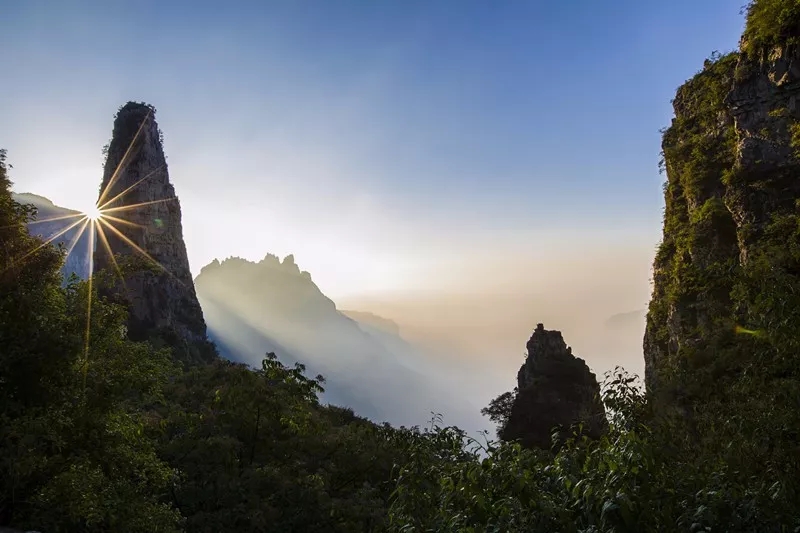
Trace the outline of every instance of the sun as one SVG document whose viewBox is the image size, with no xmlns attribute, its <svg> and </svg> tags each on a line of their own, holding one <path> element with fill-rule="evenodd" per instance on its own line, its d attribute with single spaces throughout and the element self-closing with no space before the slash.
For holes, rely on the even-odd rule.
<svg viewBox="0 0 800 533">
<path fill-rule="evenodd" d="M 84 214 L 86 218 L 93 222 L 98 221 L 102 216 L 102 211 L 98 206 L 94 206 L 85 211 Z"/>
</svg>

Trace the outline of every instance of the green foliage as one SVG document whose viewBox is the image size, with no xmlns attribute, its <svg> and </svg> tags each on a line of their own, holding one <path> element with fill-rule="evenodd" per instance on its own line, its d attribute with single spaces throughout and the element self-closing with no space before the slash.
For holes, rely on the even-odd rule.
<svg viewBox="0 0 800 533">
<path fill-rule="evenodd" d="M 741 471 L 753 457 L 741 454 L 749 441 L 733 434 L 727 442 L 715 437 L 698 441 L 685 438 L 685 422 L 654 417 L 641 388 L 636 386 L 634 378 L 620 371 L 607 382 L 604 399 L 607 410 L 612 414 L 610 431 L 599 440 L 574 437 L 554 456 L 508 444 L 476 445 L 455 428 L 437 427 L 427 432 L 409 432 L 409 462 L 400 468 L 390 508 L 390 531 L 561 531 L 565 532 L 732 531 L 786 531 L 800 525 L 796 495 L 793 491 L 797 483 L 788 475 L 775 472 L 760 477 L 748 476 Z"/>
<path fill-rule="evenodd" d="M 220 361 L 208 366 L 191 369 L 169 387 L 168 394 L 175 401 L 159 414 L 163 456 L 182 473 L 173 495 L 175 504 L 187 518 L 186 531 L 270 530 L 275 531 L 372 531 L 384 521 L 390 474 L 397 448 L 386 435 L 389 429 L 376 426 L 344 409 L 321 407 L 315 394 L 321 390 L 319 380 L 304 377 L 302 365 L 287 369 L 270 353 L 259 371 L 252 371 L 241 365 Z"/>
<path fill-rule="evenodd" d="M 511 413 L 512 407 L 517 396 L 518 389 L 516 388 L 512 391 L 503 393 L 489 403 L 491 404 L 480 411 L 484 416 L 488 416 L 498 427 L 498 436 L 500 436 L 507 423 Z"/>
<path fill-rule="evenodd" d="M 58 290 L 60 279 L 58 271 L 63 261 L 61 253 L 52 247 L 41 246 L 42 242 L 28 235 L 25 224 L 35 213 L 33 206 L 23 206 L 13 201 L 10 190 L 11 183 L 7 175 L 4 151 L 0 150 L 0 296 L 0 347 L 0 403 L 13 410 L 21 409 L 33 399 L 49 397 L 51 385 L 63 379 L 59 369 L 54 367 L 48 357 L 54 357 L 64 362 L 64 332 L 58 321 L 65 311 L 65 295 Z"/>
<path fill-rule="evenodd" d="M 148 345 L 129 342 L 124 335 L 125 311 L 98 299 L 88 284 L 74 281 L 63 288 L 59 274 L 63 253 L 27 235 L 24 224 L 31 213 L 11 200 L 5 165 L 1 165 L 0 215 L 3 219 L 0 247 L 3 252 L 0 276 L 0 382 L 0 518 L 4 522 L 34 526 L 50 531 L 178 531 L 180 516 L 163 497 L 173 471 L 159 459 L 153 442 L 144 435 L 142 406 L 157 401 L 171 368 L 169 353 L 155 351 Z M 92 306 L 92 324 L 87 325 L 87 309 Z"/>
<path fill-rule="evenodd" d="M 796 156 L 800 156 L 800 122 L 795 122 L 789 125 L 790 141 L 790 145 L 793 149 Z"/>
<path fill-rule="evenodd" d="M 775 46 L 785 46 L 797 43 L 797 36 L 800 31 L 800 0 L 754 0 L 745 8 L 747 21 L 744 36 L 744 51 L 758 55 L 762 55 Z"/>
</svg>

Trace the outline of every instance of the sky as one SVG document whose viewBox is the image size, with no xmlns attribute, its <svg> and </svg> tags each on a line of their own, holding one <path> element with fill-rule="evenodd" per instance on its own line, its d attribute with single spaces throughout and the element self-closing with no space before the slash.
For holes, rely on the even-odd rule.
<svg viewBox="0 0 800 533">
<path fill-rule="evenodd" d="M 170 176 L 182 203 L 184 233 L 193 273 L 215 258 L 294 254 L 300 267 L 310 271 L 321 289 L 343 307 L 375 307 L 410 319 L 446 300 L 448 309 L 508 310 L 505 303 L 516 297 L 514 309 L 548 308 L 592 310 L 594 318 L 645 308 L 649 294 L 650 264 L 659 239 L 663 204 L 659 171 L 660 129 L 669 124 L 674 89 L 700 69 L 711 52 L 735 49 L 744 23 L 738 3 L 727 0 L 612 1 L 334 0 L 258 1 L 78 1 L 0 0 L 3 80 L 0 86 L 0 146 L 7 149 L 16 191 L 38 193 L 65 207 L 87 209 L 95 202 L 102 176 L 101 148 L 110 138 L 114 112 L 128 100 L 151 102 L 164 135 Z M 525 313 L 528 333 L 537 319 Z"/>
</svg>

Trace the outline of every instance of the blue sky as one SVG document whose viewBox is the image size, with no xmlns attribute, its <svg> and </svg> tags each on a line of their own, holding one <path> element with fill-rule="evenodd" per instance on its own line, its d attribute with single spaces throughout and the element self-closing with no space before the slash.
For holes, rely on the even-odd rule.
<svg viewBox="0 0 800 533">
<path fill-rule="evenodd" d="M 648 267 L 661 223 L 660 128 L 669 123 L 674 89 L 698 70 L 711 51 L 734 49 L 744 24 L 737 3 L 723 0 L 631 1 L 355 1 L 173 2 L 3 0 L 0 21 L 3 79 L 0 89 L 0 146 L 8 149 L 17 190 L 42 194 L 67 207 L 83 207 L 95 200 L 102 173 L 100 149 L 109 138 L 115 109 L 128 100 L 144 100 L 157 106 L 171 174 L 182 203 L 186 240 L 194 273 L 212 258 L 236 255 L 257 259 L 269 252 L 293 253 L 331 296 L 429 287 L 443 282 L 475 284 L 479 271 L 452 279 L 453 270 L 473 260 L 512 262 L 556 277 L 562 263 L 620 262 L 619 275 L 637 272 L 637 295 L 647 292 Z"/>
</svg>

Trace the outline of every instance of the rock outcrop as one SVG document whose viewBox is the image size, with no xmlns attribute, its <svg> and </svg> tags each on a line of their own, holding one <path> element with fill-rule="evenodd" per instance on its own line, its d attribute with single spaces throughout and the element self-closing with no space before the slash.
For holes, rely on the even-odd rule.
<svg viewBox="0 0 800 533">
<path fill-rule="evenodd" d="M 552 432 L 557 427 L 561 427 L 561 439 L 566 438 L 570 433 L 571 425 L 583 424 L 584 434 L 594 438 L 599 437 L 607 426 L 603 404 L 600 399 L 600 388 L 595 376 L 590 370 L 583 359 L 575 357 L 563 338 L 561 332 L 545 330 L 543 324 L 539 324 L 527 344 L 527 356 L 517 375 L 517 392 L 511 404 L 507 419 L 500 431 L 500 438 L 507 441 L 520 441 L 523 446 L 550 449 L 552 445 Z"/>
<path fill-rule="evenodd" d="M 796 43 L 800 28 L 784 27 L 783 37 L 766 45 L 751 39 L 755 32 L 750 22 L 737 52 L 708 59 L 703 70 L 679 88 L 674 103 L 675 117 L 663 137 L 664 167 L 667 173 L 663 238 L 654 262 L 654 288 L 648 314 L 644 345 L 647 391 L 684 412 L 682 399 L 715 393 L 724 377 L 741 374 L 752 362 L 755 334 L 796 322 L 769 294 L 775 289 L 785 296 L 800 288 L 800 241 L 797 230 L 800 193 L 798 149 L 800 145 L 800 50 Z"/>
<path fill-rule="evenodd" d="M 155 108 L 145 104 L 129 102 L 120 109 L 115 119 L 112 139 L 109 146 L 98 204 L 103 213 L 99 226 L 102 231 L 98 241 L 106 240 L 113 256 L 107 253 L 106 246 L 98 242 L 94 265 L 95 271 L 104 269 L 113 274 L 118 264 L 135 258 L 143 268 L 134 268 L 124 274 L 124 280 L 116 283 L 110 292 L 127 304 L 130 313 L 129 336 L 137 341 L 157 335 L 174 348 L 179 358 L 195 361 L 208 360 L 215 356 L 213 346 L 207 340 L 203 313 L 195 292 L 182 233 L 180 204 L 170 181 L 160 131 L 154 118 Z"/>
</svg>

